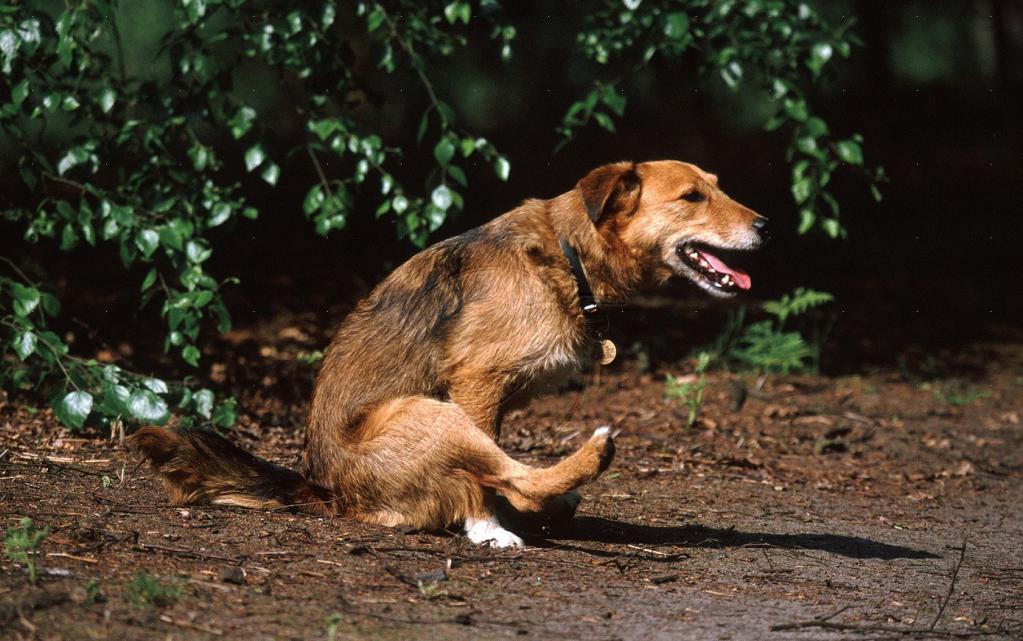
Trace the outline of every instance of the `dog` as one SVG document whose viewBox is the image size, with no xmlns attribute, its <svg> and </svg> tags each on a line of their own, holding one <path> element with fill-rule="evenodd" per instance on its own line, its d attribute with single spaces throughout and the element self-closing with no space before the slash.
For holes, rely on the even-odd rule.
<svg viewBox="0 0 1023 641">
<path fill-rule="evenodd" d="M 395 270 L 358 303 L 339 328 L 325 353 L 312 395 L 301 474 L 253 456 L 213 432 L 144 427 L 128 439 L 163 480 L 174 504 L 222 504 L 261 509 L 288 508 L 316 514 L 339 515 L 369 523 L 435 531 L 460 524 L 471 541 L 496 547 L 522 546 L 522 538 L 501 524 L 499 503 L 525 515 L 573 515 L 579 499 L 574 489 L 600 476 L 614 457 L 614 443 L 607 427 L 598 428 L 577 451 L 549 468 L 531 467 L 513 460 L 498 445 L 502 412 L 512 394 L 543 374 L 592 363 L 599 343 L 587 315 L 602 305 L 624 303 L 632 294 L 652 290 L 674 276 L 684 277 L 715 296 L 730 296 L 751 286 L 749 275 L 724 263 L 724 252 L 753 250 L 761 244 L 766 219 L 725 195 L 715 175 L 680 161 L 618 162 L 594 169 L 567 192 L 548 200 L 533 199 L 479 227 L 424 249 Z"/>
</svg>

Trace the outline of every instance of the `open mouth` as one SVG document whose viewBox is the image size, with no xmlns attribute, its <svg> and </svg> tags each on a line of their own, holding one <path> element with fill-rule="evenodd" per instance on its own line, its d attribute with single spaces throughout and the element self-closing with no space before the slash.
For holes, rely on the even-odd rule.
<svg viewBox="0 0 1023 641">
<path fill-rule="evenodd" d="M 725 293 L 733 293 L 740 290 L 750 290 L 752 282 L 750 276 L 745 271 L 728 265 L 724 259 L 733 260 L 741 257 L 749 252 L 741 250 L 729 250 L 695 242 L 688 242 L 678 245 L 676 251 L 682 261 L 696 273 L 698 277 L 713 288 Z"/>
</svg>

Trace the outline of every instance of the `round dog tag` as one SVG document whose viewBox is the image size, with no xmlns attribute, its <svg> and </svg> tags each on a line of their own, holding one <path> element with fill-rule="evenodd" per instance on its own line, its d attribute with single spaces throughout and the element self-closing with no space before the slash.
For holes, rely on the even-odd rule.
<svg viewBox="0 0 1023 641">
<path fill-rule="evenodd" d="M 617 352 L 616 347 L 612 341 L 605 339 L 600 342 L 601 349 L 600 362 L 601 365 L 608 365 L 615 359 Z"/>
</svg>

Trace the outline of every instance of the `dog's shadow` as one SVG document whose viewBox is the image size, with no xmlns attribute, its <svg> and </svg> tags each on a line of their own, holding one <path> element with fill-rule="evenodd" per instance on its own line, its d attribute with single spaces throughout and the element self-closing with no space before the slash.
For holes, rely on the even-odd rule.
<svg viewBox="0 0 1023 641">
<path fill-rule="evenodd" d="M 721 548 L 764 547 L 793 550 L 817 550 L 849 558 L 890 560 L 897 559 L 932 559 L 941 557 L 926 551 L 884 543 L 860 537 L 820 533 L 779 534 L 715 528 L 698 525 L 672 526 L 651 526 L 601 518 L 581 516 L 543 528 L 538 534 L 542 540 L 539 544 L 574 549 L 601 556 L 617 556 L 622 553 L 572 545 L 571 541 L 656 547 L 661 546 L 674 546 L 694 548 Z M 651 560 L 677 560 L 677 548 L 665 556 L 654 555 Z"/>
</svg>

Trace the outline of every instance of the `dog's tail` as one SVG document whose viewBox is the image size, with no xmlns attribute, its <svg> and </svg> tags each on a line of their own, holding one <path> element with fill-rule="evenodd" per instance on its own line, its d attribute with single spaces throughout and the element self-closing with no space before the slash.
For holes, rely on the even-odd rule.
<svg viewBox="0 0 1023 641">
<path fill-rule="evenodd" d="M 174 504 L 215 504 L 267 509 L 284 508 L 323 515 L 341 514 L 339 498 L 327 489 L 307 481 L 301 474 L 252 455 L 217 434 L 207 431 L 143 427 L 127 439 L 128 446 L 142 454 L 162 479 Z"/>
</svg>

